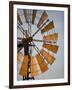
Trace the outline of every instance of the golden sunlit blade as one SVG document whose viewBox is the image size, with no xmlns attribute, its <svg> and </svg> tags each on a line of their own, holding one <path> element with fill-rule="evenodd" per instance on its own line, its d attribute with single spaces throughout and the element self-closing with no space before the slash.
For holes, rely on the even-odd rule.
<svg viewBox="0 0 72 90">
<path fill-rule="evenodd" d="M 31 76 L 33 77 L 38 75 L 39 73 L 38 74 L 38 69 L 37 65 L 38 63 L 34 57 L 32 57 L 31 60 Z"/>
<path fill-rule="evenodd" d="M 48 31 L 54 28 L 54 24 L 52 20 L 51 22 L 44 27 L 41 31 L 41 33 L 43 33 Z"/>
<path fill-rule="evenodd" d="M 55 53 L 57 53 L 59 46 L 55 45 L 47 44 L 43 44 L 43 47 Z"/>
<path fill-rule="evenodd" d="M 31 72 L 31 76 L 34 77 L 39 75 L 40 74 L 36 71 L 37 72 Z"/>
<path fill-rule="evenodd" d="M 22 26 L 22 22 L 20 17 L 17 13 L 17 19 Z"/>
<path fill-rule="evenodd" d="M 18 64 L 21 60 L 22 58 L 23 57 L 21 53 L 18 53 L 17 58 Z"/>
<path fill-rule="evenodd" d="M 38 11 L 34 10 L 33 9 L 32 19 L 32 23 L 33 25 L 35 20 L 36 14 L 36 12 Z"/>
<path fill-rule="evenodd" d="M 20 74 L 21 76 L 25 76 L 26 77 L 27 76 L 28 64 L 28 60 L 29 56 L 27 55 L 25 55 L 24 58 L 23 63 L 20 70 Z"/>
<path fill-rule="evenodd" d="M 58 39 L 58 33 L 56 33 L 52 34 L 43 36 L 43 40 L 53 40 L 57 41 Z"/>
<path fill-rule="evenodd" d="M 33 66 L 35 65 L 31 66 L 32 70 L 31 71 L 31 75 L 32 77 L 40 75 L 39 74 L 38 70 L 36 70 L 37 66 L 38 65 Z"/>
<path fill-rule="evenodd" d="M 48 64 L 52 64 L 55 60 L 54 56 L 51 55 L 44 50 L 42 48 L 41 51 L 42 55 L 43 55 L 48 63 Z"/>
<path fill-rule="evenodd" d="M 43 59 L 40 55 L 41 54 L 37 54 L 36 57 L 38 61 L 40 68 L 42 73 L 46 71 L 47 71 L 48 68 L 47 65 Z"/>
<path fill-rule="evenodd" d="M 31 65 L 36 64 L 37 64 L 37 62 L 33 56 L 31 58 Z"/>
<path fill-rule="evenodd" d="M 44 11 L 37 25 L 38 29 L 44 21 L 45 21 L 48 16 L 46 12 L 47 11 Z"/>
</svg>

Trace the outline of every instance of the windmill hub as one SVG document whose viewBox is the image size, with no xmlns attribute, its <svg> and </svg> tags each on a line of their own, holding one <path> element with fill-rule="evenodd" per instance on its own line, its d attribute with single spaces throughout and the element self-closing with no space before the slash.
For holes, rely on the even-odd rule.
<svg viewBox="0 0 72 90">
<path fill-rule="evenodd" d="M 27 37 L 29 38 L 23 38 L 22 42 L 23 42 L 24 45 L 28 45 L 31 41 L 32 43 L 33 38 L 32 40 L 32 37 Z"/>
</svg>

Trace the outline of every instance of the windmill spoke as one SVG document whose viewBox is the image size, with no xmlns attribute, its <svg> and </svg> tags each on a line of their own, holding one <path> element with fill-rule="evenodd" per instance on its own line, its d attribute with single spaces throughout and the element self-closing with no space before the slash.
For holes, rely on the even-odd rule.
<svg viewBox="0 0 72 90">
<path fill-rule="evenodd" d="M 50 43 L 57 43 L 54 41 L 49 41 L 41 40 L 33 39 L 33 41 L 39 42 Z"/>
<path fill-rule="evenodd" d="M 28 33 L 31 38 L 31 15 L 30 17 L 31 13 L 31 10 L 29 10 L 28 13 L 28 20 L 29 18 L 28 25 Z"/>
<path fill-rule="evenodd" d="M 18 25 L 17 26 L 19 29 L 23 34 L 23 36 L 24 34 L 26 38 L 26 29 L 25 31 L 19 22 L 18 20 Z"/>
<path fill-rule="evenodd" d="M 36 52 L 40 54 L 38 50 L 37 50 L 35 46 L 33 46 Z"/>
<path fill-rule="evenodd" d="M 42 30 L 42 28 L 49 20 L 48 18 L 45 23 L 32 35 L 33 38 L 40 30 L 41 28 Z"/>
<path fill-rule="evenodd" d="M 22 26 L 19 22 L 18 20 L 18 24 L 20 28 L 21 28 L 24 33 L 25 31 Z"/>
<path fill-rule="evenodd" d="M 23 34 L 24 34 L 19 25 L 17 25 L 17 29 L 18 27 L 19 29 L 22 33 Z"/>
<path fill-rule="evenodd" d="M 19 21 L 18 20 L 18 24 L 23 31 L 24 33 L 25 31 Z"/>
</svg>

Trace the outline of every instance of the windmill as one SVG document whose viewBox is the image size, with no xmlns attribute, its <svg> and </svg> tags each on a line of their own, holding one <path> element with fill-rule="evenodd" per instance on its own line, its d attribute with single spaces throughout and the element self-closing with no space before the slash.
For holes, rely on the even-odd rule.
<svg viewBox="0 0 72 90">
<path fill-rule="evenodd" d="M 22 37 L 17 37 L 17 59 L 19 64 L 21 60 L 23 57 L 23 62 L 22 62 L 19 74 L 23 77 L 23 80 L 26 80 L 35 79 L 35 76 L 39 75 L 39 71 L 40 69 L 41 73 L 43 73 L 47 71 L 48 69 L 48 64 L 52 64 L 55 60 L 57 58 L 55 58 L 53 54 L 52 56 L 49 52 L 49 51 L 56 54 L 58 50 L 59 47 L 56 42 L 57 42 L 58 38 L 58 33 L 55 32 L 51 34 L 49 34 L 47 33 L 55 28 L 54 21 L 50 21 L 48 17 L 48 13 L 44 10 L 42 13 L 38 22 L 36 25 L 38 29 L 39 30 L 36 30 L 33 34 L 31 33 L 32 25 L 35 25 L 35 21 L 38 11 L 39 10 L 23 9 L 22 10 L 25 20 L 26 21 L 22 22 L 21 17 L 17 12 L 17 29 L 18 27 L 17 31 L 19 29 L 22 34 Z M 41 33 L 43 38 L 41 39 L 36 39 L 33 37 L 37 34 L 38 34 L 39 31 Z M 34 43 L 37 42 L 43 43 L 42 46 L 42 47 L 40 50 L 39 47 Z M 32 56 L 32 49 L 33 47 L 36 51 L 37 52 L 35 56 Z M 24 22 L 27 23 L 27 29 L 26 31 L 23 25 Z M 24 53 L 24 56 L 21 52 L 21 49 Z M 38 67 L 39 65 L 39 69 Z"/>
</svg>

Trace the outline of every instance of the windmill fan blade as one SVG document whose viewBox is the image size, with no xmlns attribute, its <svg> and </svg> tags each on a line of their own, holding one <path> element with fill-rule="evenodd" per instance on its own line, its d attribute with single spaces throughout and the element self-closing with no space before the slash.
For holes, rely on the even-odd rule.
<svg viewBox="0 0 72 90">
<path fill-rule="evenodd" d="M 27 77 L 28 64 L 28 61 L 29 57 L 30 56 L 26 55 L 24 56 L 24 60 L 20 70 L 20 75 L 23 76 Z"/>
<path fill-rule="evenodd" d="M 53 33 L 55 34 L 51 34 L 49 35 L 43 36 L 43 40 L 56 40 L 57 42 L 58 38 L 58 33 Z"/>
<path fill-rule="evenodd" d="M 47 11 L 44 11 L 37 25 L 38 29 L 45 20 L 48 16 L 46 12 Z"/>
<path fill-rule="evenodd" d="M 17 19 L 22 26 L 22 22 L 20 17 L 17 13 Z"/>
<path fill-rule="evenodd" d="M 18 64 L 20 62 L 23 56 L 22 57 L 22 53 L 18 53 L 17 58 Z"/>
<path fill-rule="evenodd" d="M 32 57 L 31 60 L 31 76 L 34 77 L 40 74 L 39 73 L 38 70 L 39 72 L 38 68 L 38 64 L 34 57 Z"/>
<path fill-rule="evenodd" d="M 55 53 L 57 53 L 59 46 L 55 45 L 47 44 L 43 44 L 43 47 Z"/>
<path fill-rule="evenodd" d="M 43 59 L 40 55 L 41 54 L 37 54 L 36 57 L 38 61 L 40 68 L 42 73 L 46 71 L 48 69 L 47 65 Z"/>
<path fill-rule="evenodd" d="M 27 19 L 28 14 L 28 10 L 24 9 L 23 12 L 24 10 L 24 14 L 26 22 L 28 22 Z"/>
<path fill-rule="evenodd" d="M 41 33 L 43 33 L 48 31 L 54 28 L 54 24 L 52 20 L 51 22 L 44 27 L 41 31 Z"/>
<path fill-rule="evenodd" d="M 45 58 L 48 63 L 48 64 L 52 64 L 53 63 L 55 59 L 54 56 L 51 55 L 45 51 L 46 50 L 41 49 L 41 52 Z"/>
<path fill-rule="evenodd" d="M 33 9 L 32 19 L 32 23 L 33 25 L 35 20 L 36 14 L 36 12 L 38 11 L 34 10 Z"/>
</svg>

